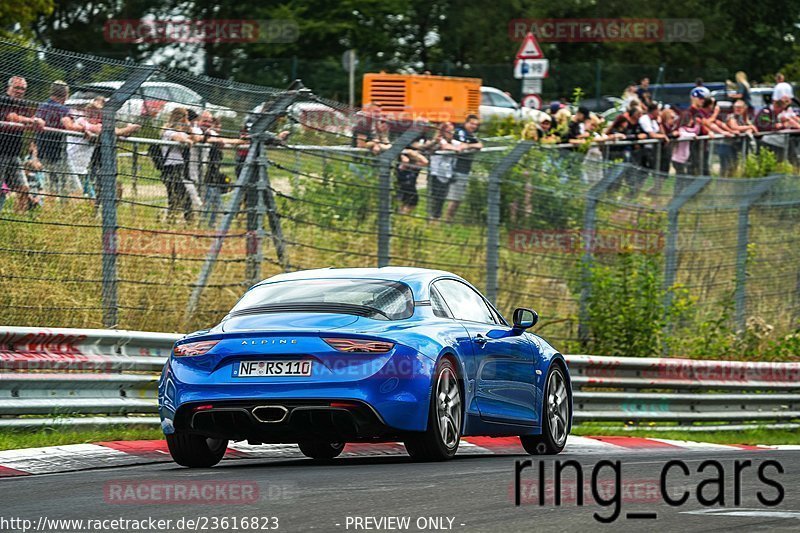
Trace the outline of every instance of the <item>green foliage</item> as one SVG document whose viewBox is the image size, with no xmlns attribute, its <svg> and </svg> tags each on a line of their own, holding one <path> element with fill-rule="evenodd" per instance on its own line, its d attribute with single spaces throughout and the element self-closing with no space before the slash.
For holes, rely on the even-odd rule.
<svg viewBox="0 0 800 533">
<path fill-rule="evenodd" d="M 311 177 L 302 180 L 302 186 L 299 181 L 293 181 L 293 195 L 303 201 L 290 203 L 289 205 L 301 204 L 306 207 L 303 213 L 292 213 L 292 216 L 298 216 L 304 220 L 325 226 L 344 224 L 351 226 L 363 223 L 377 208 L 377 179 L 373 168 L 365 165 L 335 163 L 329 166 L 323 178 Z"/>
<path fill-rule="evenodd" d="M 572 96 L 570 102 L 574 105 L 578 106 L 583 99 L 585 95 L 584 90 L 580 87 L 575 87 L 572 92 Z"/>
<path fill-rule="evenodd" d="M 30 26 L 39 16 L 48 15 L 53 11 L 54 5 L 54 0 L 4 0 L 0 5 L 0 37 L 5 38 L 23 38 L 31 36 Z M 14 27 L 19 25 L 19 31 Z"/>
<path fill-rule="evenodd" d="M 667 324 L 680 320 L 690 306 L 686 293 L 675 286 L 668 308 L 664 308 L 665 295 L 662 285 L 661 262 L 658 256 L 625 251 L 606 263 L 597 262 L 588 268 L 588 280 L 591 288 L 588 302 L 588 324 L 591 334 L 589 352 L 603 355 L 637 357 L 654 356 L 661 353 L 664 330 Z"/>
<path fill-rule="evenodd" d="M 750 153 L 745 160 L 742 177 L 751 178 L 763 177 L 776 174 L 790 174 L 795 171 L 788 161 L 778 162 L 775 153 L 768 149 L 762 149 L 756 154 Z"/>
<path fill-rule="evenodd" d="M 516 139 L 520 139 L 522 135 L 522 130 L 524 129 L 525 123 L 516 119 L 511 115 L 506 117 L 492 117 L 484 121 L 481 125 L 481 136 L 486 138 L 510 136 Z"/>
<path fill-rule="evenodd" d="M 583 201 L 581 197 L 574 194 L 574 184 L 580 182 L 582 170 L 581 157 L 565 157 L 557 151 L 542 149 L 538 150 L 534 149 L 524 156 L 501 183 L 501 221 L 505 222 L 510 229 L 552 229 L 563 230 L 577 227 L 583 215 Z"/>
</svg>

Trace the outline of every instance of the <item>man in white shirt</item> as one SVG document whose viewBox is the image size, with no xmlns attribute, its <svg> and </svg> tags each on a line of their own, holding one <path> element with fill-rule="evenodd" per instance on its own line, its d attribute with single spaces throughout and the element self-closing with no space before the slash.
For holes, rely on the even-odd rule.
<svg viewBox="0 0 800 533">
<path fill-rule="evenodd" d="M 787 95 L 790 101 L 794 98 L 793 89 L 791 85 L 785 81 L 784 75 L 782 73 L 778 73 L 775 77 L 776 84 L 773 90 L 772 101 L 779 101 L 784 99 Z"/>
<path fill-rule="evenodd" d="M 659 117 L 659 107 L 655 102 L 651 102 L 646 109 L 647 112 L 639 118 L 639 126 L 643 133 L 646 133 L 648 139 L 656 139 L 663 140 L 667 138 L 663 132 Z M 642 153 L 641 163 L 643 167 L 654 169 L 656 164 L 655 155 L 655 144 L 646 144 Z"/>
</svg>

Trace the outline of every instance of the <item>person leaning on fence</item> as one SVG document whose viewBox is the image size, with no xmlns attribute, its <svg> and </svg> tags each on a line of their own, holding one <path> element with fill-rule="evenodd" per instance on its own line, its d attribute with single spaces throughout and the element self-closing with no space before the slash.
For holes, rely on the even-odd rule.
<svg viewBox="0 0 800 533">
<path fill-rule="evenodd" d="M 462 127 L 455 129 L 454 138 L 461 143 L 467 145 L 461 148 L 460 153 L 456 158 L 453 169 L 453 176 L 447 196 L 449 203 L 447 210 L 446 221 L 452 222 L 461 203 L 465 199 L 475 152 L 483 149 L 483 144 L 475 135 L 480 125 L 480 121 L 477 115 L 468 115 Z"/>
<path fill-rule="evenodd" d="M 232 139 L 221 137 L 219 133 L 221 124 L 210 112 L 205 111 L 200 114 L 197 125 L 200 132 L 200 137 L 193 140 L 206 145 L 200 153 L 202 164 L 201 168 L 205 169 L 203 182 L 204 190 L 203 207 L 203 217 L 210 227 L 215 224 L 217 215 L 220 211 L 222 203 L 221 196 L 231 185 L 233 181 L 229 176 L 223 173 L 221 168 L 224 157 L 223 148 L 227 146 L 239 146 L 249 143 L 243 139 Z M 288 134 L 288 130 L 286 135 L 279 135 L 278 139 L 285 139 Z"/>
<path fill-rule="evenodd" d="M 363 147 L 371 151 L 372 154 L 376 156 L 392 147 L 389 132 L 390 131 L 388 121 L 384 118 L 380 117 L 374 124 L 374 128 L 371 132 L 369 140 L 365 143 Z"/>
<path fill-rule="evenodd" d="M 430 127 L 428 122 L 423 119 L 416 124 L 422 127 L 417 139 L 401 152 L 396 171 L 396 175 L 398 187 L 398 197 L 400 204 L 398 210 L 399 214 L 410 214 L 419 202 L 419 195 L 417 189 L 417 181 L 422 167 L 428 167 L 430 154 L 434 148 L 436 138 L 428 139 L 426 133 Z"/>
<path fill-rule="evenodd" d="M 672 164 L 678 176 L 676 183 L 676 189 L 681 189 L 684 181 L 680 176 L 690 174 L 691 145 L 700 132 L 700 127 L 696 120 L 694 115 L 687 112 L 678 120 L 678 125 L 675 135 L 677 141 L 673 147 L 671 156 Z"/>
<path fill-rule="evenodd" d="M 19 76 L 12 76 L 8 81 L 6 93 L 0 97 L 0 211 L 3 207 L 8 193 L 15 192 L 18 196 L 14 211 L 23 212 L 32 207 L 28 193 L 29 187 L 22 165 L 20 156 L 23 146 L 23 139 L 26 129 L 41 131 L 44 127 L 44 121 L 34 116 L 34 111 L 24 99 L 27 88 L 27 80 Z"/>
<path fill-rule="evenodd" d="M 667 103 L 661 111 L 660 118 L 662 129 L 667 139 L 662 145 L 662 151 L 660 171 L 665 174 L 669 174 L 671 166 L 672 152 L 674 145 L 673 141 L 678 137 L 678 129 L 680 125 L 680 114 Z"/>
<path fill-rule="evenodd" d="M 67 149 L 67 160 L 71 181 L 77 182 L 82 187 L 84 195 L 90 198 L 96 198 L 96 192 L 89 175 L 90 167 L 102 128 L 102 109 L 104 105 L 103 97 L 98 97 L 87 104 L 83 110 L 83 115 L 75 119 L 75 125 L 83 131 L 83 136 L 71 137 Z"/>
<path fill-rule="evenodd" d="M 704 107 L 705 99 L 710 95 L 710 91 L 702 85 L 702 78 L 696 81 L 697 86 L 690 91 L 690 105 L 687 111 L 689 116 L 693 118 L 695 123 L 699 129 L 698 135 L 704 136 L 709 134 L 705 120 L 709 115 L 708 109 Z M 695 175 L 709 175 L 709 147 L 707 142 L 692 142 L 690 145 L 690 153 L 689 164 L 690 172 Z"/>
<path fill-rule="evenodd" d="M 765 148 L 773 152 L 779 161 L 783 160 L 784 149 L 786 140 L 786 136 L 780 133 L 786 127 L 779 116 L 786 106 L 784 99 L 773 100 L 770 105 L 763 108 L 759 111 L 755 118 L 755 125 L 759 131 L 766 134 L 760 137 L 759 149 Z"/>
<path fill-rule="evenodd" d="M 590 114 L 589 110 L 584 106 L 580 106 L 574 116 L 572 116 L 568 123 L 567 130 L 563 140 L 567 142 L 575 140 L 582 140 L 587 139 L 590 135 L 586 132 L 585 123 Z"/>
<path fill-rule="evenodd" d="M 732 145 L 734 154 L 734 161 L 737 163 L 743 151 L 749 148 L 754 154 L 756 146 L 754 134 L 758 131 L 756 127 L 751 121 L 749 115 L 749 107 L 744 99 L 737 99 L 732 106 L 733 112 L 728 115 L 727 120 L 727 127 L 736 134 L 737 138 L 732 141 Z"/>
<path fill-rule="evenodd" d="M 430 157 L 428 188 L 429 195 L 428 204 L 428 215 L 433 221 L 441 218 L 443 206 L 449 190 L 450 183 L 453 178 L 453 169 L 455 162 L 455 154 L 465 145 L 454 138 L 455 126 L 450 122 L 445 122 L 440 125 L 434 140 L 433 152 Z"/>
<path fill-rule="evenodd" d="M 168 199 L 168 208 L 167 219 L 173 218 L 177 211 L 183 210 L 184 218 L 187 222 L 192 220 L 192 203 L 186 188 L 186 180 L 184 175 L 186 162 L 183 153 L 183 149 L 193 144 L 190 129 L 188 110 L 182 107 L 172 109 L 167 123 L 161 136 L 161 141 L 168 141 L 181 144 L 178 146 L 170 144 L 161 147 L 163 159 L 161 178 L 166 187 Z"/>
<path fill-rule="evenodd" d="M 658 140 L 660 142 L 665 141 L 667 137 L 663 130 L 660 120 L 660 112 L 658 104 L 651 102 L 646 105 L 646 112 L 639 117 L 638 125 L 641 130 L 646 136 L 646 139 Z M 640 161 L 643 167 L 649 169 L 656 170 L 657 148 L 655 144 L 645 144 L 641 150 L 642 154 Z"/>
<path fill-rule="evenodd" d="M 44 166 L 49 178 L 49 189 L 51 193 L 60 196 L 63 201 L 66 197 L 82 193 L 82 184 L 69 169 L 67 155 L 67 143 L 73 143 L 78 136 L 68 136 L 64 131 L 46 131 L 38 132 L 35 139 L 39 159 Z M 54 81 L 51 86 L 49 99 L 38 107 L 35 116 L 43 120 L 46 128 L 54 130 L 65 130 L 83 134 L 82 126 L 76 123 L 71 115 L 71 110 L 65 104 L 69 94 L 69 89 L 66 83 L 62 81 Z"/>
</svg>

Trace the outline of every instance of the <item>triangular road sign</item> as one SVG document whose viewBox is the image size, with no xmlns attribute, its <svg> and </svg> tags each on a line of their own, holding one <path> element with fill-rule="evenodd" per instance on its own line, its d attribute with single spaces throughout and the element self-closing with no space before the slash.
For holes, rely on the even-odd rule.
<svg viewBox="0 0 800 533">
<path fill-rule="evenodd" d="M 544 58 L 544 55 L 538 43 L 533 34 L 530 31 L 526 36 L 519 50 L 516 55 L 517 59 L 537 59 Z"/>
</svg>

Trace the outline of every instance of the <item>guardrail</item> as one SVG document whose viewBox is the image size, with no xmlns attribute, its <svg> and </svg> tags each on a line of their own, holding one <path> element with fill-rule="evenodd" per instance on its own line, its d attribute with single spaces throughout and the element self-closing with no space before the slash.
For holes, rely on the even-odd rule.
<svg viewBox="0 0 800 533">
<path fill-rule="evenodd" d="M 29 427 L 59 425 L 157 424 L 156 386 L 158 374 L 179 335 L 136 331 L 13 327 L 0 327 L 0 427 Z M 660 424 L 667 422 L 681 425 L 663 425 L 663 429 L 710 429 L 694 422 L 724 423 L 714 429 L 741 429 L 749 425 L 768 425 L 772 427 L 797 427 L 791 420 L 800 420 L 800 363 L 765 363 L 657 358 L 632 358 L 575 355 L 567 357 L 574 390 L 574 422 L 613 422 Z"/>
</svg>

